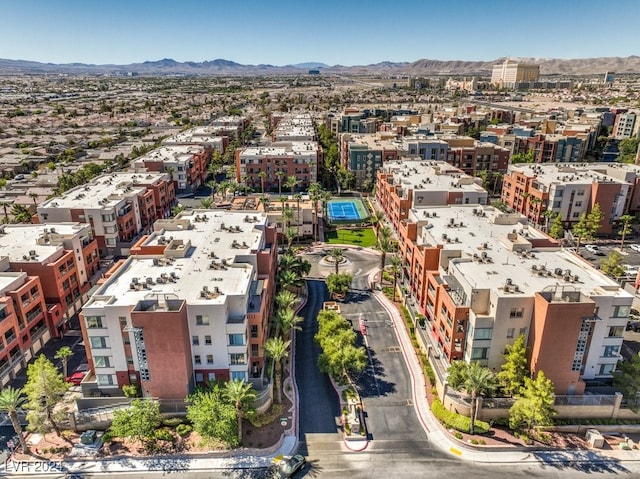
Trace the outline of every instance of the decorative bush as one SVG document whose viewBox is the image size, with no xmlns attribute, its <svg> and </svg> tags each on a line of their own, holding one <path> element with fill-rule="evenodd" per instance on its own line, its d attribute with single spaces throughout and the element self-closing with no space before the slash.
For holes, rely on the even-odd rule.
<svg viewBox="0 0 640 479">
<path fill-rule="evenodd" d="M 176 428 L 176 433 L 182 437 L 186 437 L 190 434 L 192 430 L 192 426 L 191 426 L 187 424 L 179 424 Z"/>
<path fill-rule="evenodd" d="M 281 416 L 282 410 L 282 405 L 274 403 L 264 414 L 258 415 L 254 415 L 248 418 L 251 424 L 255 427 L 261 427 L 269 424 L 278 417 Z"/>
<path fill-rule="evenodd" d="M 169 418 L 163 419 L 162 423 L 164 426 L 171 427 L 175 427 L 184 423 L 185 422 L 184 418 L 178 417 L 173 417 Z"/>
<path fill-rule="evenodd" d="M 155 433 L 155 437 L 157 440 L 161 440 L 171 442 L 175 442 L 175 438 L 173 434 L 169 431 L 165 429 L 158 429 Z"/>
<path fill-rule="evenodd" d="M 106 444 L 110 443 L 113 440 L 114 436 L 112 432 L 108 430 L 103 434 L 102 439 L 103 443 Z"/>
<path fill-rule="evenodd" d="M 462 433 L 458 432 L 457 431 L 454 435 L 458 440 L 462 440 L 463 438 L 463 437 Z"/>
<path fill-rule="evenodd" d="M 468 432 L 470 429 L 470 418 L 445 409 L 440 400 L 434 399 L 431 408 L 433 413 L 447 428 L 451 428 L 463 432 Z M 490 428 L 489 424 L 487 422 L 476 420 L 474 425 L 474 429 L 477 434 L 483 434 L 488 432 Z"/>
</svg>

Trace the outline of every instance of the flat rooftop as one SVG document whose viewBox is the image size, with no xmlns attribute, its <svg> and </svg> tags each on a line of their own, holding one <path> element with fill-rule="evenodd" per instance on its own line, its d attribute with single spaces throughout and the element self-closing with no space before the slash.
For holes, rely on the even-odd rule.
<svg viewBox="0 0 640 479">
<path fill-rule="evenodd" d="M 227 295 L 248 295 L 256 269 L 255 255 L 264 247 L 264 229 L 268 223 L 266 216 L 260 213 L 234 212 L 210 210 L 196 210 L 183 213 L 174 219 L 160 220 L 154 225 L 155 231 L 143 242 L 142 247 L 165 246 L 165 255 L 132 256 L 95 292 L 91 307 L 102 304 L 119 305 L 132 305 L 143 299 L 153 298 L 157 295 L 170 294 L 191 304 L 223 304 Z M 206 286 L 211 296 L 202 297 L 201 293 Z M 99 297 L 110 297 L 109 301 Z"/>
<path fill-rule="evenodd" d="M 46 263 L 53 257 L 59 257 L 63 248 L 62 239 L 71 237 L 84 231 L 89 232 L 89 224 L 70 223 L 60 223 L 13 225 L 3 225 L 0 229 L 5 231 L 0 236 L 0 250 L 3 256 L 8 256 L 12 262 L 31 261 Z"/>
<path fill-rule="evenodd" d="M 425 224 L 422 237 L 429 245 L 442 244 L 445 250 L 459 250 L 462 258 L 451 261 L 474 288 L 498 290 L 498 294 L 504 294 L 500 288 L 510 282 L 519 287 L 519 294 L 531 296 L 549 286 L 561 285 L 570 286 L 589 295 L 599 294 L 629 296 L 617 283 L 594 268 L 581 257 L 559 247 L 533 247 L 532 242 L 545 240 L 547 235 L 527 226 L 526 218 L 516 213 L 506 214 L 491 207 L 475 205 L 458 205 L 451 207 L 432 207 L 419 212 L 413 212 L 415 218 Z"/>
<path fill-rule="evenodd" d="M 573 165 L 548 165 L 537 163 L 535 164 L 509 165 L 509 171 L 516 171 L 528 177 L 536 176 L 537 180 L 542 184 L 549 185 L 553 183 L 560 184 L 571 184 L 578 185 L 591 184 L 595 182 L 604 183 L 609 183 L 628 184 L 628 182 L 618 177 L 607 174 L 608 166 L 595 163 L 592 167 L 587 164 L 577 167 Z"/>
<path fill-rule="evenodd" d="M 247 147 L 241 150 L 241 156 L 253 156 L 257 157 L 264 156 L 297 156 L 304 155 L 315 156 L 319 148 L 318 142 L 312 141 L 283 141 L 279 142 L 275 142 L 265 146 L 257 146 Z"/>
<path fill-rule="evenodd" d="M 111 207 L 121 202 L 123 198 L 141 194 L 146 190 L 146 185 L 152 184 L 168 177 L 167 173 L 157 173 L 149 172 L 145 173 L 119 172 L 97 177 L 87 184 L 69 190 L 59 197 L 55 197 L 42 203 L 40 208 L 48 208 L 52 207 L 67 208 L 101 209 Z"/>
<path fill-rule="evenodd" d="M 156 149 L 143 156 L 136 158 L 136 162 L 143 161 L 163 161 L 173 162 L 181 160 L 179 159 L 185 160 L 202 151 L 201 147 L 197 145 L 166 145 Z"/>
<path fill-rule="evenodd" d="M 0 295 L 12 290 L 16 287 L 15 284 L 21 277 L 26 278 L 27 274 L 23 272 L 0 272 Z"/>
<path fill-rule="evenodd" d="M 389 161 L 384 164 L 383 169 L 386 173 L 392 173 L 394 178 L 394 183 L 413 190 L 443 191 L 454 191 L 485 192 L 481 185 L 481 180 L 470 176 L 445 162 L 407 160 L 402 161 Z"/>
</svg>

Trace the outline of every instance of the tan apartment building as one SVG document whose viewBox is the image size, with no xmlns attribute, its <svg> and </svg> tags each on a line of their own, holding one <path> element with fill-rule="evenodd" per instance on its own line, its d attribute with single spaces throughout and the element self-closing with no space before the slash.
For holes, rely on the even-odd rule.
<svg viewBox="0 0 640 479">
<path fill-rule="evenodd" d="M 120 255 L 126 254 L 132 242 L 143 233 L 151 231 L 155 219 L 167 217 L 175 200 L 174 184 L 167 173 L 141 173 L 119 172 L 98 177 L 86 184 L 72 189 L 59 196 L 41 203 L 38 207 L 38 221 L 42 223 L 76 221 L 89 223 L 98 242 L 101 256 Z"/>
<path fill-rule="evenodd" d="M 83 308 L 81 324 L 92 373 L 82 383 L 84 389 L 113 392 L 127 384 L 140 384 L 143 396 L 167 399 L 182 399 L 198 385 L 215 380 L 244 379 L 262 387 L 265 359 L 263 344 L 267 337 L 275 287 L 276 251 L 276 233 L 264 214 L 252 212 L 233 212 L 218 210 L 182 212 L 176 219 L 159 220 L 154 224 L 154 232 L 140 240 L 132 249 L 132 255 L 113 269 Z"/>
</svg>

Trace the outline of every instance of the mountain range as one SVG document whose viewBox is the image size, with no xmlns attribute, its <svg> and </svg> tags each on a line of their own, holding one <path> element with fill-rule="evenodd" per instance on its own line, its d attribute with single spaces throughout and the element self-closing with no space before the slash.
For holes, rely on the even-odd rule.
<svg viewBox="0 0 640 479">
<path fill-rule="evenodd" d="M 111 74 L 170 75 L 287 75 L 304 73 L 309 69 L 319 69 L 321 73 L 369 75 L 490 75 L 493 65 L 504 62 L 505 58 L 501 58 L 491 61 L 447 61 L 423 59 L 412 62 L 391 62 L 387 61 L 374 64 L 353 66 L 335 65 L 331 66 L 318 62 L 308 62 L 283 66 L 277 66 L 268 64 L 246 65 L 223 59 L 199 62 L 180 62 L 166 58 L 161 60 L 123 65 L 107 64 L 102 65 L 78 63 L 59 64 L 20 60 L 0 59 L 0 75 L 27 74 L 85 74 L 106 75 Z M 541 74 L 546 75 L 560 74 L 567 75 L 579 75 L 602 74 L 606 71 L 613 71 L 617 73 L 640 73 L 640 56 L 630 56 L 628 57 L 606 57 L 575 59 L 529 58 L 513 59 L 522 62 L 539 64 Z"/>
</svg>

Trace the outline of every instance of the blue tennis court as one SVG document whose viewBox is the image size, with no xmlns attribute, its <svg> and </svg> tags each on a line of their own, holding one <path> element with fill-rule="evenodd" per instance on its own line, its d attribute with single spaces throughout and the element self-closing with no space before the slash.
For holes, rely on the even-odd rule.
<svg viewBox="0 0 640 479">
<path fill-rule="evenodd" d="M 332 200 L 327 205 L 328 214 L 330 222 L 351 221 L 359 221 L 366 218 L 366 211 L 363 204 L 359 205 L 355 201 L 361 203 L 361 200 L 352 199 L 346 200 L 343 199 L 339 200 Z"/>
</svg>

